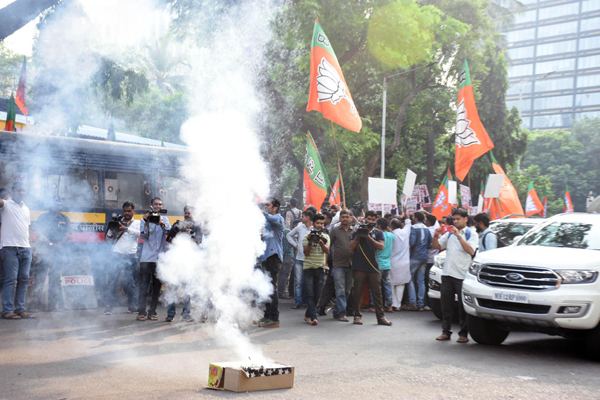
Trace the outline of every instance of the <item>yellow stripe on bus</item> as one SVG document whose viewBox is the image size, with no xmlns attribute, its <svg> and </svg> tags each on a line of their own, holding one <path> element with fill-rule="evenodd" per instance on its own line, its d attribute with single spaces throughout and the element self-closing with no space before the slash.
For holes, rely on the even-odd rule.
<svg viewBox="0 0 600 400">
<path fill-rule="evenodd" d="M 70 219 L 71 223 L 106 223 L 106 215 L 102 213 L 71 212 L 61 212 L 65 215 Z M 31 221 L 37 221 L 38 217 L 42 214 L 49 212 L 47 211 L 30 210 Z"/>
</svg>

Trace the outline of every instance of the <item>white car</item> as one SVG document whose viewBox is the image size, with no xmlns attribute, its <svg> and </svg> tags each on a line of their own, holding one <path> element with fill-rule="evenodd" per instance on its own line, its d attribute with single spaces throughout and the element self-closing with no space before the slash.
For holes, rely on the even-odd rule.
<svg viewBox="0 0 600 400">
<path fill-rule="evenodd" d="M 598 277 L 600 270 L 600 214 L 571 213 L 558 215 L 547 220 L 527 233 L 516 245 L 478 254 L 475 258 L 463 283 L 462 299 L 465 310 L 469 315 L 469 332 L 475 341 L 482 344 L 500 344 L 505 340 L 512 328 L 516 328 L 585 340 L 589 356 L 600 360 L 600 281 Z"/>
<path fill-rule="evenodd" d="M 490 229 L 508 246 L 513 245 L 516 239 L 518 239 L 534 227 L 547 220 L 546 219 L 535 217 L 523 217 L 515 218 L 510 215 L 502 219 L 490 222 Z M 429 304 L 434 314 L 438 319 L 442 319 L 440 300 L 441 277 L 443 264 L 445 259 L 445 252 L 442 252 L 434 258 L 434 263 L 429 272 L 429 278 L 427 283 L 429 288 L 428 292 Z"/>
</svg>

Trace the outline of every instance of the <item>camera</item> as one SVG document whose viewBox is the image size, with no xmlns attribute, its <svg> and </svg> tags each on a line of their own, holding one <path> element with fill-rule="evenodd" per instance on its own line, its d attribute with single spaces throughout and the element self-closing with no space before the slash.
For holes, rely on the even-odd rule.
<svg viewBox="0 0 600 400">
<path fill-rule="evenodd" d="M 113 231 L 117 231 L 122 224 L 121 222 L 123 218 L 123 215 L 114 215 L 114 213 L 112 218 L 108 223 L 108 229 Z"/>
<path fill-rule="evenodd" d="M 159 224 L 160 222 L 160 214 L 166 214 L 168 210 L 164 209 L 158 210 L 154 210 L 153 207 L 150 207 L 148 221 L 155 224 Z"/>
<path fill-rule="evenodd" d="M 311 231 L 308 237 L 308 242 L 310 243 L 317 244 L 321 241 L 325 241 L 323 234 L 326 230 L 311 230 Z"/>
<path fill-rule="evenodd" d="M 194 221 L 185 221 L 187 220 L 182 221 L 178 220 L 171 228 L 167 236 L 166 240 L 169 244 L 174 239 L 177 234 L 181 232 L 188 233 L 194 239 L 196 239 L 197 235 L 196 231 L 194 229 Z M 199 239 L 201 242 L 201 234 Z"/>
<path fill-rule="evenodd" d="M 359 225 L 356 232 L 358 237 L 367 237 L 369 233 L 376 225 L 375 223 L 364 223 Z"/>
</svg>

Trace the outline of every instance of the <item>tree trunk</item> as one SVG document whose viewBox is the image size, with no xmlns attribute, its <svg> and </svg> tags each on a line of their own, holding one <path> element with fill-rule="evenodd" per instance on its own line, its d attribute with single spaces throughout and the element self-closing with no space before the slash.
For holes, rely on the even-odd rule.
<svg viewBox="0 0 600 400">
<path fill-rule="evenodd" d="M 426 140 L 427 169 L 426 183 L 430 194 L 430 196 L 433 192 L 435 181 L 435 159 L 434 161 L 435 153 L 435 134 L 431 122 L 429 122 L 428 130 Z"/>
<path fill-rule="evenodd" d="M 418 85 L 414 85 L 410 92 L 401 105 L 396 120 L 394 136 L 393 140 L 385 149 L 385 155 L 386 159 L 391 156 L 398 149 L 400 145 L 402 125 L 409 105 L 410 103 L 419 93 L 427 88 L 431 77 L 431 69 L 428 68 L 426 77 L 422 83 Z M 368 178 L 372 176 L 376 170 L 377 166 L 380 165 L 381 157 L 381 151 L 377 150 L 367 161 L 364 170 L 360 177 L 361 191 L 361 197 L 364 204 L 366 205 L 368 201 Z"/>
<path fill-rule="evenodd" d="M 50 7 L 58 4 L 61 0 L 17 0 L 0 10 L 0 40 L 3 40 L 36 18 L 44 11 Z"/>
</svg>

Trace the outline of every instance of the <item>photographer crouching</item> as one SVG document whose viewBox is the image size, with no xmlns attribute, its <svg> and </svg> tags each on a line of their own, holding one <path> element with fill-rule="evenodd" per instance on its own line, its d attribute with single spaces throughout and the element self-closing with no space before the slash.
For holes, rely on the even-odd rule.
<svg viewBox="0 0 600 400">
<path fill-rule="evenodd" d="M 135 203 L 127 201 L 122 205 L 123 215 L 113 217 L 109 222 L 106 237 L 106 242 L 112 242 L 112 262 L 107 267 L 108 272 L 104 298 L 105 304 L 104 315 L 111 315 L 113 307 L 117 305 L 117 301 L 115 297 L 119 277 L 122 271 L 124 271 L 122 283 L 128 298 L 128 312 L 131 313 L 137 311 L 137 290 L 135 280 L 137 265 L 137 259 L 138 239 L 141 233 L 141 222 L 133 219 L 135 212 Z"/>
<path fill-rule="evenodd" d="M 167 236 L 167 243 L 171 244 L 173 240 L 180 234 L 187 235 L 192 241 L 198 245 L 200 245 L 202 238 L 202 227 L 196 223 L 193 218 L 194 207 L 188 206 L 184 206 L 184 221 L 177 221 L 172 227 Z M 190 296 L 186 295 L 183 300 L 183 309 L 181 315 L 184 321 L 189 322 L 194 322 L 194 319 L 191 315 L 191 305 Z M 172 302 L 168 304 L 166 322 L 172 322 L 176 314 L 176 302 Z M 176 288 L 168 288 L 172 291 L 176 291 Z M 171 292 L 171 296 L 175 297 L 175 295 Z"/>
<path fill-rule="evenodd" d="M 151 210 L 144 215 L 140 237 L 144 240 L 140 263 L 139 283 L 138 314 L 137 320 L 144 321 L 147 319 L 154 321 L 158 320 L 156 312 L 162 284 L 157 275 L 157 263 L 159 255 L 166 251 L 166 235 L 171 227 L 167 217 L 159 215 L 167 212 L 163 208 L 163 199 L 156 197 L 151 200 Z M 148 313 L 146 313 L 147 292 L 150 282 L 152 282 L 152 297 Z"/>
</svg>

